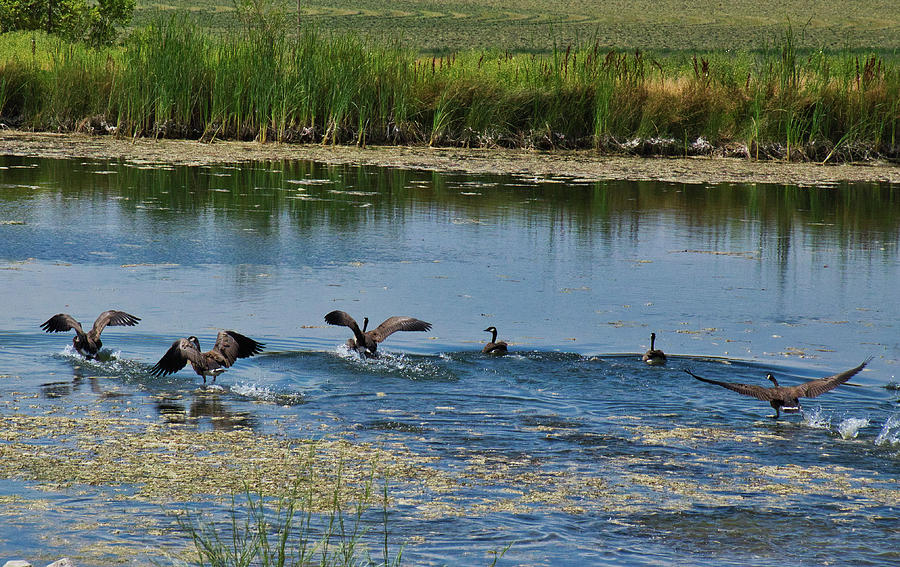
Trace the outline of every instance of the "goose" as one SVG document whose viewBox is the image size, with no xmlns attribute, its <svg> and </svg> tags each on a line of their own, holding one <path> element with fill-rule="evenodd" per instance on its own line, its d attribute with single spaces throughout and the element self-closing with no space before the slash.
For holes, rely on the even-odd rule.
<svg viewBox="0 0 900 567">
<path fill-rule="evenodd" d="M 654 331 L 650 336 L 651 342 L 650 349 L 643 354 L 642 359 L 646 364 L 654 366 L 659 365 L 666 365 L 667 358 L 663 351 L 655 348 L 655 341 L 656 335 Z"/>
<path fill-rule="evenodd" d="M 164 355 L 150 370 L 151 375 L 160 377 L 175 373 L 182 369 L 189 362 L 196 373 L 202 377 L 205 385 L 207 376 L 211 376 L 215 383 L 215 378 L 233 364 L 239 358 L 251 357 L 262 352 L 264 345 L 239 333 L 229 330 L 219 331 L 216 342 L 212 349 L 206 352 L 201 352 L 199 341 L 197 337 L 193 336 L 176 340 Z"/>
<path fill-rule="evenodd" d="M 490 326 L 483 331 L 492 333 L 492 340 L 484 346 L 482 352 L 486 354 L 503 354 L 508 352 L 508 344 L 503 341 L 497 341 L 497 336 L 498 332 L 495 326 Z"/>
<path fill-rule="evenodd" d="M 427 331 L 431 329 L 431 324 L 427 322 L 411 317 L 403 316 L 394 316 L 387 319 L 374 329 L 366 332 L 369 317 L 365 317 L 362 330 L 353 318 L 345 312 L 336 310 L 325 315 L 325 321 L 329 324 L 349 327 L 354 332 L 354 338 L 347 341 L 347 346 L 368 358 L 373 358 L 377 356 L 377 344 L 384 341 L 388 336 L 398 331 Z"/>
<path fill-rule="evenodd" d="M 75 330 L 76 334 L 73 338 L 73 345 L 77 352 L 89 359 L 94 358 L 102 347 L 100 335 L 106 326 L 134 326 L 138 324 L 139 318 L 125 312 L 116 310 L 107 310 L 100 314 L 95 321 L 91 330 L 85 333 L 80 323 L 69 314 L 61 313 L 55 315 L 39 326 L 46 332 L 64 332 L 70 330 Z"/>
<path fill-rule="evenodd" d="M 774 376 L 769 372 L 765 378 L 773 382 L 774 387 L 717 381 L 700 377 L 685 369 L 687 373 L 698 380 L 712 384 L 718 385 L 741 394 L 764 401 L 768 401 L 777 413 L 769 417 L 777 420 L 780 416 L 780 411 L 791 412 L 796 412 L 800 410 L 799 397 L 813 398 L 831 390 L 848 380 L 862 370 L 872 359 L 868 358 L 863 363 L 849 370 L 819 379 L 809 381 L 793 386 L 780 386 Z"/>
</svg>

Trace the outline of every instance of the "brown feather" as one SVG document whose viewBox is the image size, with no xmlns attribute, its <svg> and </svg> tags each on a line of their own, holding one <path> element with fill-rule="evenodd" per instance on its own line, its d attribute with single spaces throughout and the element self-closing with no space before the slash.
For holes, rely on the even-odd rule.
<svg viewBox="0 0 900 567">
<path fill-rule="evenodd" d="M 384 341 L 390 335 L 398 331 L 427 331 L 431 329 L 431 324 L 427 322 L 411 317 L 401 316 L 394 316 L 387 319 L 374 329 L 366 333 L 374 340 L 379 343 Z"/>
<path fill-rule="evenodd" d="M 412 317 L 400 316 L 394 316 L 387 319 L 376 328 L 365 332 L 361 330 L 355 320 L 347 313 L 339 310 L 335 310 L 325 315 L 325 321 L 329 324 L 349 327 L 353 332 L 355 338 L 348 341 L 349 348 L 355 349 L 369 357 L 375 356 L 377 349 L 377 343 L 383 342 L 388 336 L 398 331 L 426 331 L 431 328 L 431 324 Z"/>
<path fill-rule="evenodd" d="M 94 357 L 102 346 L 100 335 L 107 325 L 115 325 L 134 326 L 141 319 L 121 311 L 109 310 L 100 314 L 95 321 L 91 330 L 85 333 L 80 323 L 68 314 L 61 313 L 52 317 L 40 326 L 46 332 L 62 332 L 75 329 L 76 335 L 73 339 L 73 345 L 78 352 L 89 358 Z"/>
<path fill-rule="evenodd" d="M 176 340 L 165 354 L 150 370 L 151 374 L 158 376 L 163 376 L 177 372 L 183 368 L 189 361 L 196 373 L 204 378 L 204 383 L 208 374 L 215 377 L 233 364 L 239 358 L 245 358 L 261 353 L 265 345 L 231 330 L 219 332 L 214 346 L 210 351 L 201 352 L 198 340 L 194 337 L 184 338 Z"/>
<path fill-rule="evenodd" d="M 141 319 L 122 311 L 114 310 L 109 310 L 100 314 L 93 324 L 92 332 L 98 337 L 106 326 L 136 326 Z"/>
<path fill-rule="evenodd" d="M 793 386 L 777 386 L 771 387 L 719 381 L 700 377 L 685 369 L 686 372 L 698 380 L 723 387 L 741 394 L 764 401 L 768 401 L 776 411 L 776 419 L 779 414 L 779 409 L 783 407 L 787 410 L 789 406 L 794 407 L 799 407 L 798 398 L 803 397 L 812 398 L 831 390 L 844 383 L 865 368 L 871 360 L 871 356 L 856 367 L 824 378 L 809 381 Z"/>
<path fill-rule="evenodd" d="M 59 313 L 40 325 L 45 332 L 65 332 L 73 329 L 78 333 L 83 333 L 80 323 L 68 314 Z"/>
</svg>

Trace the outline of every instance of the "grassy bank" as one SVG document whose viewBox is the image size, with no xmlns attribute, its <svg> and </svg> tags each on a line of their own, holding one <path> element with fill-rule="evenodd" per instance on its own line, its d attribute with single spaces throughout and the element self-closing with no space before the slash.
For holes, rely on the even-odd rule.
<svg viewBox="0 0 900 567">
<path fill-rule="evenodd" d="M 7 124 L 26 129 L 113 132 L 121 136 L 252 139 L 333 144 L 413 144 L 555 148 L 594 148 L 602 151 L 675 155 L 726 152 L 756 158 L 805 159 L 821 161 L 898 155 L 900 128 L 900 69 L 895 58 L 857 52 L 801 52 L 789 28 L 761 51 L 660 54 L 602 49 L 599 45 L 561 46 L 546 55 L 471 50 L 426 59 L 394 42 L 372 43 L 349 36 L 327 35 L 308 28 L 295 39 L 265 28 L 215 37 L 175 19 L 134 30 L 119 49 L 99 51 L 38 36 L 6 34 L 0 42 L 0 116 Z"/>
</svg>

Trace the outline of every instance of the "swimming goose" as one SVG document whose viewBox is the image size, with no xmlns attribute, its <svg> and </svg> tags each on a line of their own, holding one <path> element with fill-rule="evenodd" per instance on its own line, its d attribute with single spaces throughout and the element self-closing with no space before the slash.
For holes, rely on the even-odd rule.
<svg viewBox="0 0 900 567">
<path fill-rule="evenodd" d="M 95 321 L 91 330 L 85 333 L 80 323 L 68 314 L 62 313 L 55 315 L 40 326 L 46 332 L 64 332 L 70 330 L 75 330 L 76 334 L 73 338 L 73 345 L 77 352 L 88 358 L 95 358 L 102 346 L 100 335 L 106 326 L 136 326 L 141 319 L 119 310 L 109 310 L 100 314 Z"/>
<path fill-rule="evenodd" d="M 239 358 L 251 357 L 262 352 L 264 344 L 249 338 L 234 331 L 219 331 L 215 346 L 209 351 L 201 353 L 198 337 L 192 336 L 176 340 L 164 355 L 150 370 L 151 374 L 155 376 L 165 376 L 179 371 L 189 362 L 196 373 L 202 377 L 205 385 L 207 376 L 212 376 L 214 382 L 216 377 L 230 367 Z"/>
<path fill-rule="evenodd" d="M 362 330 L 353 318 L 345 312 L 336 310 L 325 315 L 325 321 L 329 324 L 349 327 L 354 333 L 354 338 L 347 341 L 348 347 L 369 358 L 377 357 L 377 343 L 383 342 L 388 336 L 397 331 L 427 331 L 431 329 L 431 324 L 427 322 L 411 317 L 403 316 L 394 316 L 387 319 L 374 329 L 366 332 L 369 318 L 365 317 Z"/>
<path fill-rule="evenodd" d="M 655 340 L 656 336 L 655 332 L 651 334 L 651 344 L 650 349 L 645 352 L 642 357 L 643 362 L 649 365 L 666 365 L 667 358 L 663 351 L 655 348 Z"/>
<path fill-rule="evenodd" d="M 497 336 L 498 332 L 495 326 L 490 326 L 483 331 L 492 333 L 492 340 L 484 346 L 482 352 L 486 354 L 503 354 L 508 352 L 508 344 L 503 341 L 497 341 Z"/>
<path fill-rule="evenodd" d="M 685 369 L 688 374 L 701 381 L 721 386 L 730 390 L 764 401 L 768 401 L 777 413 L 773 416 L 767 416 L 777 420 L 780 416 L 780 411 L 791 412 L 796 412 L 800 410 L 799 397 L 813 398 L 831 390 L 848 380 L 863 369 L 872 360 L 869 358 L 858 366 L 840 373 L 788 387 L 779 385 L 774 376 L 770 373 L 766 374 L 767 379 L 773 382 L 774 387 L 770 387 L 717 381 L 700 377 Z"/>
</svg>

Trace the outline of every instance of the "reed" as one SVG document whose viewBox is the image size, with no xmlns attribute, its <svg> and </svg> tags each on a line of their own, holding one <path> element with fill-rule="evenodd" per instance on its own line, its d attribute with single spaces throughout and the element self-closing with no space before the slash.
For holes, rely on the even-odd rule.
<svg viewBox="0 0 900 567">
<path fill-rule="evenodd" d="M 387 482 L 382 487 L 382 535 L 373 534 L 372 542 L 381 538 L 381 559 L 373 558 L 363 540 L 370 534 L 363 516 L 379 502 L 374 479 L 371 475 L 358 490 L 355 502 L 345 503 L 347 487 L 343 485 L 342 469 L 338 467 L 335 478 L 327 480 L 333 484 L 331 497 L 323 503 L 312 483 L 317 476 L 313 470 L 304 471 L 305 482 L 298 482 L 279 497 L 268 497 L 247 487 L 242 496 L 233 496 L 225 519 L 213 520 L 206 516 L 184 512 L 174 513 L 177 525 L 193 544 L 193 551 L 185 556 L 187 563 L 201 567 L 242 567 L 251 565 L 304 567 L 314 565 L 345 566 L 368 565 L 388 567 L 401 565 L 402 549 L 391 556 L 388 526 L 388 505 Z"/>
<path fill-rule="evenodd" d="M 14 126 L 44 130 L 72 130 L 99 115 L 121 135 L 182 137 L 209 140 L 218 138 L 313 142 L 326 144 L 411 143 L 488 147 L 583 148 L 644 153 L 708 153 L 739 145 L 743 154 L 758 158 L 833 160 L 881 155 L 897 157 L 900 128 L 900 71 L 897 60 L 869 53 L 799 51 L 791 27 L 759 52 L 651 53 L 603 49 L 598 43 L 557 47 L 545 54 L 474 50 L 424 58 L 396 42 L 373 42 L 305 27 L 296 34 L 282 34 L 273 26 L 245 26 L 220 36 L 210 36 L 176 16 L 136 30 L 117 48 L 95 50 L 36 35 L 3 34 L 0 44 L 0 117 Z"/>
</svg>

